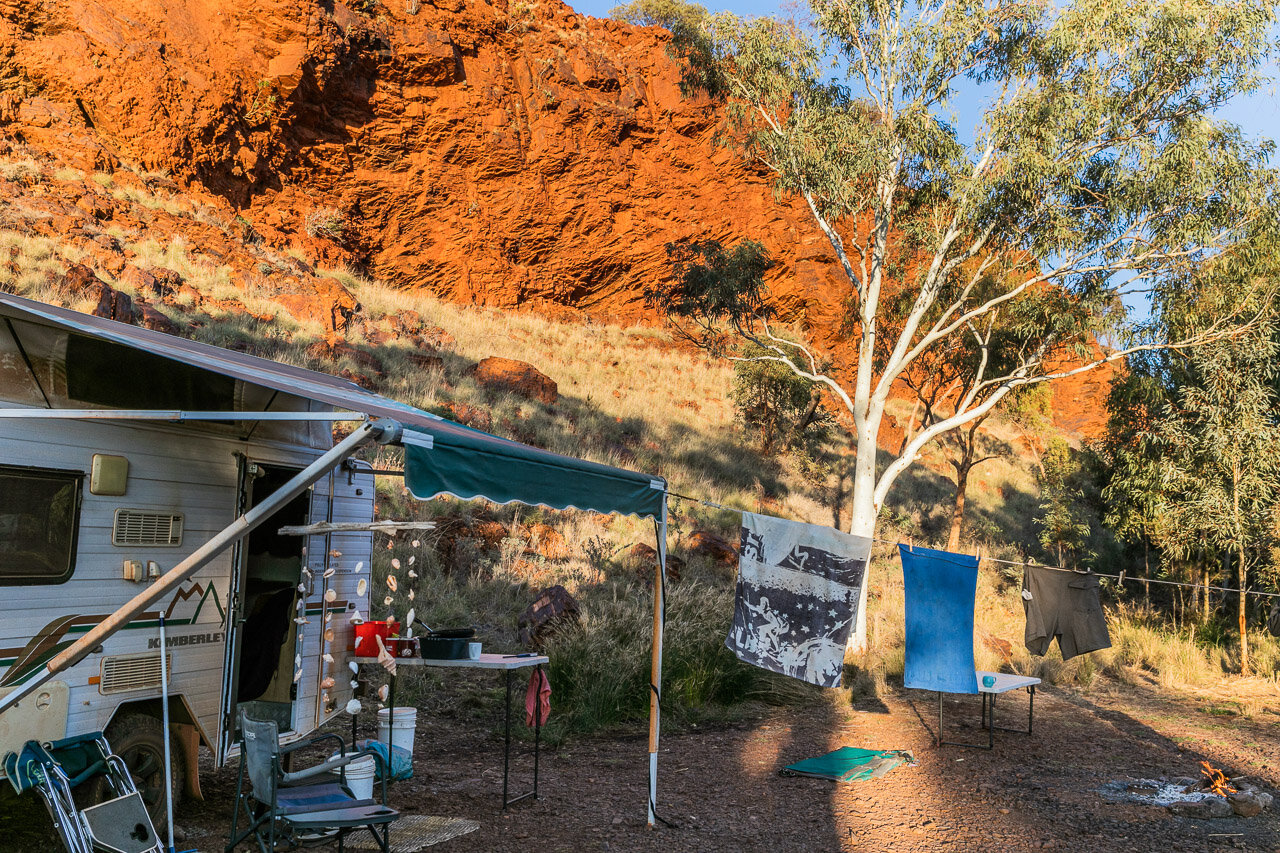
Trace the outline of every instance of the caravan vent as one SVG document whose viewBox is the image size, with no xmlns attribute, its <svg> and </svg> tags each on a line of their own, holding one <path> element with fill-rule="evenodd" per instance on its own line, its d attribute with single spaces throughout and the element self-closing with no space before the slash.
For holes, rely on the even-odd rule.
<svg viewBox="0 0 1280 853">
<path fill-rule="evenodd" d="M 102 659 L 101 668 L 100 691 L 103 695 L 127 691 L 161 687 L 160 655 L 157 651 L 137 654 L 110 656 Z M 168 668 L 172 677 L 172 658 L 168 655 Z"/>
<path fill-rule="evenodd" d="M 112 542 L 118 546 L 130 545 L 153 546 L 176 546 L 181 544 L 183 532 L 183 516 L 179 514 L 158 513 L 127 509 L 116 510 Z"/>
</svg>

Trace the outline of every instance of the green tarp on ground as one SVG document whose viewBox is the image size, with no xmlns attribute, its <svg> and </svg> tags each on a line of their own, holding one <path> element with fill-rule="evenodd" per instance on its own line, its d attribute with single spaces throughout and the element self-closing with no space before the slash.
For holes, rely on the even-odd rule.
<svg viewBox="0 0 1280 853">
<path fill-rule="evenodd" d="M 561 509 L 570 508 L 661 518 L 666 483 L 661 479 L 535 448 L 442 420 L 436 425 L 406 425 L 402 439 L 405 450 L 405 483 L 415 498 L 426 500 L 445 493 L 466 499 L 481 498 L 504 504 L 512 501 Z"/>
<path fill-rule="evenodd" d="M 914 764 L 915 760 L 911 752 L 896 750 L 877 751 L 850 747 L 843 747 L 821 756 L 804 760 L 787 766 L 780 773 L 785 776 L 808 776 L 843 781 L 856 781 L 879 778 L 901 764 Z"/>
</svg>

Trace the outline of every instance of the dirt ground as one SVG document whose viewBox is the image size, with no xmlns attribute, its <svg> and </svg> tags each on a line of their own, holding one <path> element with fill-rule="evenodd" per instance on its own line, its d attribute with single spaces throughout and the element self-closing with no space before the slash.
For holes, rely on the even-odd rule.
<svg viewBox="0 0 1280 853">
<path fill-rule="evenodd" d="M 574 739 L 541 755 L 539 797 L 501 811 L 502 747 L 500 720 L 487 727 L 445 718 L 419 719 L 414 779 L 391 787 L 391 804 L 405 813 L 459 816 L 479 821 L 479 830 L 428 849 L 449 853 L 537 851 L 881 851 L 1183 851 L 1242 850 L 1280 853 L 1280 803 L 1252 819 L 1195 820 L 1173 816 L 1161 807 L 1107 804 L 1095 790 L 1104 782 L 1123 778 L 1196 776 L 1201 759 L 1223 768 L 1232 777 L 1248 776 L 1274 793 L 1280 786 L 1280 717 L 1274 682 L 1258 682 L 1251 687 L 1260 698 L 1251 719 L 1225 715 L 1212 697 L 1185 695 L 1173 698 L 1152 688 L 1112 687 L 1079 694 L 1049 687 L 1036 694 L 1034 734 L 998 733 L 994 751 L 933 746 L 937 694 L 896 690 L 858 709 L 821 703 L 770 710 L 735 727 L 687 731 L 662 738 L 657 813 L 671 824 L 645 825 L 647 741 L 644 737 Z M 825 780 L 779 777 L 781 766 L 843 746 L 913 750 L 919 765 L 898 767 L 880 781 L 837 784 Z M 184 847 L 216 852 L 224 846 L 236 774 L 230 768 L 205 778 L 206 801 L 183 805 L 178 820 L 189 835 Z M 983 742 L 977 696 L 947 702 L 947 738 Z M 1025 725 L 1026 695 L 1020 691 L 1000 698 L 998 724 Z M 513 794 L 531 783 L 531 758 L 522 742 L 513 759 Z"/>
</svg>

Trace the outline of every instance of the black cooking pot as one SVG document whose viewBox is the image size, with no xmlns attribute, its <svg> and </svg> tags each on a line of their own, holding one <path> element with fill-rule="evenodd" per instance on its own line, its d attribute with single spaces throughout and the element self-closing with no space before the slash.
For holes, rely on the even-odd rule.
<svg viewBox="0 0 1280 853">
<path fill-rule="evenodd" d="M 475 627 L 465 628 L 443 629 L 427 632 L 419 637 L 420 654 L 423 659 L 447 660 L 458 660 L 467 658 L 468 644 L 473 641 L 475 634 Z"/>
</svg>

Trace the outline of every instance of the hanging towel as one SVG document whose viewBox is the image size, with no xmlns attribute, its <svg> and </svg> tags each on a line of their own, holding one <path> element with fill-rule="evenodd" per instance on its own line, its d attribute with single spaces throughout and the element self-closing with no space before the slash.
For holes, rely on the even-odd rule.
<svg viewBox="0 0 1280 853">
<path fill-rule="evenodd" d="M 845 648 L 856 617 L 859 597 L 872 544 L 869 538 L 850 535 L 828 528 L 743 512 L 739 566 L 733 626 L 725 645 L 744 662 L 825 687 L 840 686 Z"/>
<path fill-rule="evenodd" d="M 530 728 L 546 724 L 549 717 L 550 707 L 551 687 L 546 673 L 541 667 L 537 667 L 532 674 L 527 688 L 525 701 L 526 713 L 526 725 Z"/>
<path fill-rule="evenodd" d="M 904 763 L 911 767 L 917 764 L 911 751 L 893 750 L 870 750 L 851 747 L 842 747 L 824 755 L 804 760 L 787 766 L 778 773 L 783 776 L 807 776 L 847 782 L 881 778 L 891 770 Z"/>
<path fill-rule="evenodd" d="M 1111 647 L 1106 621 L 1099 597 L 1099 578 L 1093 574 L 1028 566 L 1024 573 L 1022 597 L 1026 617 L 1025 644 L 1030 653 L 1043 656 L 1048 650 L 1053 638 L 1057 637 L 1063 661 L 1083 653 Z"/>
<path fill-rule="evenodd" d="M 974 626 L 974 609 L 978 568 L 978 557 L 918 547 L 899 545 L 904 577 L 906 641 L 904 687 L 952 693 L 978 693 L 978 688 L 973 648 Z"/>
</svg>

